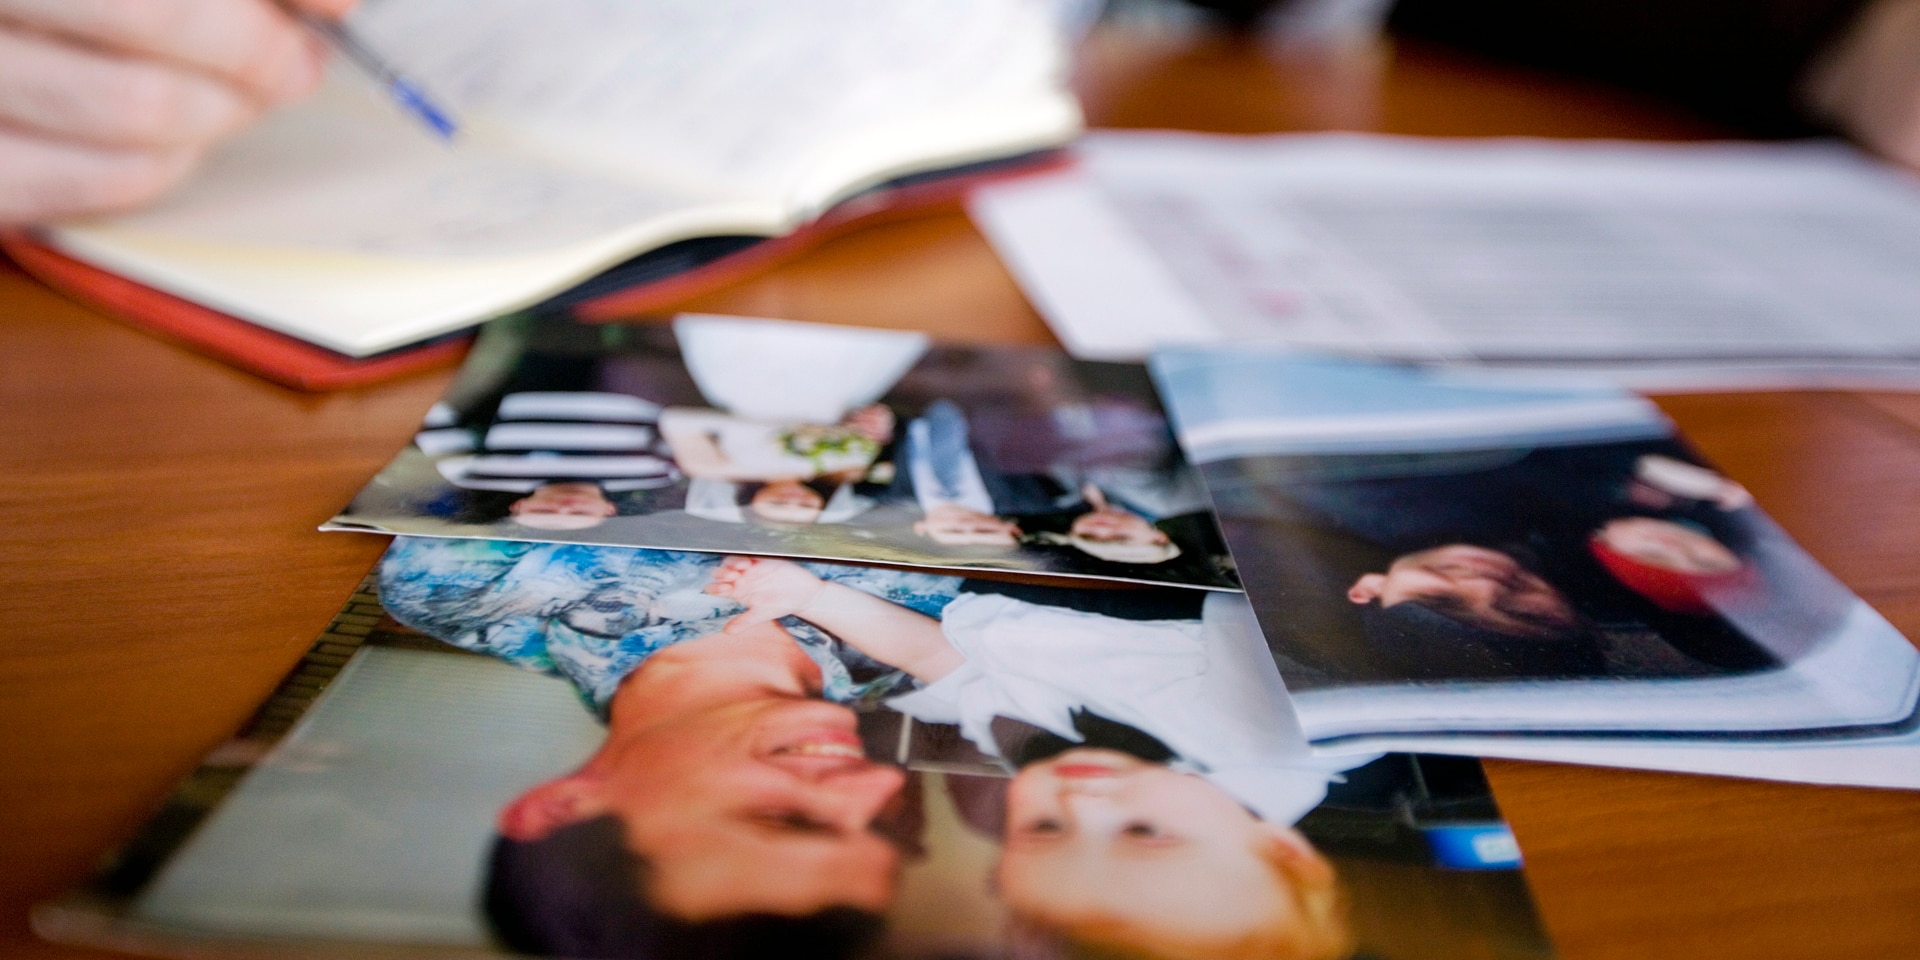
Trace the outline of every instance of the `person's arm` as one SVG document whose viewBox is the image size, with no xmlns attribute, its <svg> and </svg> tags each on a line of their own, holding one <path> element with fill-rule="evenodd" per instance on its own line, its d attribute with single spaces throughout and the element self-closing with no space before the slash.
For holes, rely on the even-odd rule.
<svg viewBox="0 0 1920 960">
<path fill-rule="evenodd" d="M 738 476 L 731 461 L 718 443 L 715 428 L 724 415 L 702 411 L 675 409 L 664 412 L 658 422 L 658 428 L 678 468 L 689 477 L 726 480 L 757 479 Z"/>
<path fill-rule="evenodd" d="M 538 589 L 528 589 L 518 575 L 523 560 L 533 553 L 537 565 L 541 554 L 552 552 L 552 546 L 521 542 L 401 536 L 394 540 L 378 566 L 382 604 L 394 619 L 418 631 L 464 649 L 491 654 L 532 669 L 551 671 L 554 667 L 546 652 L 546 613 L 569 600 L 551 576 L 531 576 Z"/>
<path fill-rule="evenodd" d="M 946 676 L 966 661 L 947 639 L 936 619 L 849 587 L 821 580 L 798 564 L 782 560 L 730 556 L 715 573 L 705 592 L 739 602 L 748 609 L 729 622 L 725 630 L 735 632 L 786 616 L 795 616 L 817 626 L 877 660 L 929 683 Z"/>
<path fill-rule="evenodd" d="M 324 46 L 271 0 L 0 0 L 0 226 L 39 223 L 62 217 L 124 209 L 150 201 L 185 177 L 215 141 L 254 121 L 264 111 L 310 92 L 320 81 L 327 55 Z M 304 8 L 332 18 L 345 14 L 356 0 L 289 0 Z"/>
<path fill-rule="evenodd" d="M 1813 113 L 1885 157 L 1920 169 L 1920 0 L 1877 0 L 1825 51 L 1805 77 L 1804 96 Z"/>
</svg>

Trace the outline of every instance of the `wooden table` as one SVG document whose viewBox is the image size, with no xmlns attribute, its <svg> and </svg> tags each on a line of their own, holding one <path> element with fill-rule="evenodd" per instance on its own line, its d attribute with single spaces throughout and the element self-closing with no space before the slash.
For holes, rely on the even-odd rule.
<svg viewBox="0 0 1920 960">
<path fill-rule="evenodd" d="M 79 958 L 93 953 L 38 943 L 24 927 L 25 906 L 82 878 L 102 853 L 131 834 L 167 789 L 251 712 L 376 559 L 384 539 L 313 531 L 401 446 L 449 378 L 446 372 L 332 396 L 293 393 L 169 346 L 64 300 L 0 264 L 0 557 L 6 585 L 0 669 L 0 956 Z M 1920 957 L 1920 794 L 1823 788 L 1510 762 L 1489 763 L 1497 792 L 1520 837 L 1545 922 L 1568 958 Z M 1414 48 L 1282 56 L 1243 42 L 1101 34 L 1089 44 L 1078 81 L 1095 122 L 1112 126 L 1176 126 L 1229 131 L 1356 129 L 1422 134 L 1698 138 L 1715 130 L 1611 93 Z M 1920 396 L 1825 393 L 1693 396 L 1662 401 L 1690 435 L 1819 558 L 1910 635 L 1920 636 Z M 1045 328 L 964 217 L 951 212 L 858 231 L 762 277 L 688 304 L 689 308 L 928 330 L 959 339 L 1048 342 Z"/>
</svg>

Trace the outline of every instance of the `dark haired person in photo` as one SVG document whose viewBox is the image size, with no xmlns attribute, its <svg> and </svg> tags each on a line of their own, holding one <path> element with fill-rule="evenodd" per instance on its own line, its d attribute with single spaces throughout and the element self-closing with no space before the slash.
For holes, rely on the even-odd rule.
<svg viewBox="0 0 1920 960">
<path fill-rule="evenodd" d="M 397 620 L 447 642 L 570 680 L 608 726 L 606 742 L 578 770 L 530 788 L 500 811 L 486 907 L 503 941 L 522 951 L 580 957 L 853 956 L 878 935 L 879 919 L 894 895 L 906 842 L 895 822 L 911 814 L 900 799 L 904 772 L 865 759 L 850 705 L 874 700 L 911 685 L 908 677 L 796 619 L 722 632 L 743 606 L 703 591 L 722 559 L 711 555 L 572 545 L 401 537 L 381 561 L 382 600 Z M 958 589 L 954 578 L 844 566 L 820 566 L 818 576 L 905 608 L 937 612 Z"/>
<path fill-rule="evenodd" d="M 1005 793 L 1003 852 L 994 874 L 997 893 L 1015 917 L 1016 948 L 1083 954 L 1173 958 L 1335 958 L 1351 950 L 1342 897 L 1331 864 L 1289 825 L 1322 798 L 1334 770 L 1369 758 L 1329 763 L 1292 748 L 1288 721 L 1261 668 L 1265 654 L 1244 604 L 1236 596 L 1157 591 L 1086 591 L 1063 595 L 972 582 L 935 617 L 827 581 L 788 561 L 732 557 L 715 573 L 710 592 L 739 600 L 748 608 L 727 629 L 748 631 L 770 618 L 798 617 L 915 676 L 922 688 L 890 698 L 888 706 L 925 722 L 955 724 L 977 748 L 1018 768 Z M 1121 593 L 1110 603 L 1084 594 Z"/>
<path fill-rule="evenodd" d="M 1072 956 L 1087 950 L 1169 960 L 1331 960 L 1349 955 L 1352 945 L 1345 900 L 1332 864 L 1293 827 L 1260 817 L 1210 781 L 1182 768 L 1172 751 L 1143 733 L 1083 713 L 1075 718 L 1078 742 L 1041 732 L 1008 757 L 1019 770 L 1006 787 L 1001 857 L 994 874 L 996 889 L 1013 914 L 1012 938 L 1019 946 Z"/>
<path fill-rule="evenodd" d="M 608 739 L 578 770 L 528 789 L 500 812 L 486 895 L 487 914 L 507 944 L 522 951 L 566 957 L 849 956 L 875 938 L 896 890 L 904 852 L 883 828 L 886 817 L 900 815 L 904 770 L 866 760 L 850 708 L 824 699 L 820 669 L 777 623 L 751 630 L 703 637 L 664 648 L 623 679 L 607 707 Z"/>
<path fill-rule="evenodd" d="M 689 514 L 724 522 L 762 521 L 785 525 L 845 522 L 871 505 L 853 489 L 862 481 L 893 437 L 895 419 L 889 407 L 875 403 L 851 411 L 835 425 L 753 419 L 708 409 L 670 408 L 661 415 L 660 430 L 677 466 L 690 478 L 686 507 Z"/>
<path fill-rule="evenodd" d="M 1394 557 L 1383 572 L 1362 573 L 1347 590 L 1346 599 L 1359 606 L 1367 637 L 1377 649 L 1406 664 L 1417 664 L 1417 673 L 1455 678 L 1514 676 L 1570 677 L 1606 675 L 1608 666 L 1596 633 L 1562 591 L 1503 551 L 1455 542 Z"/>
<path fill-rule="evenodd" d="M 887 494 L 890 499 L 913 499 L 923 513 L 912 529 L 920 536 L 948 546 L 997 546 L 1069 551 L 1078 557 L 1123 566 L 1163 567 L 1183 557 L 1201 579 L 1212 579 L 1209 565 L 1225 555 L 1197 472 L 1162 453 L 1141 464 L 1141 455 L 1154 449 L 1150 436 L 1115 439 L 1112 444 L 1128 454 L 1120 463 L 1078 463 L 1067 450 L 1056 451 L 1060 461 L 1026 464 L 1033 472 L 1008 472 L 972 449 L 970 420 L 955 402 L 938 398 L 905 430 L 903 464 Z M 1163 419 L 1130 421 L 1137 430 L 1152 434 L 1165 431 Z"/>
<path fill-rule="evenodd" d="M 1238 481 L 1218 489 L 1224 521 L 1284 526 L 1243 561 L 1280 571 L 1295 592 L 1286 601 L 1300 610 L 1301 636 L 1278 640 L 1303 670 L 1352 677 L 1448 679 L 1693 676 L 1766 670 L 1781 663 L 1781 637 L 1752 635 L 1728 614 L 1790 601 L 1791 588 L 1770 581 L 1752 557 L 1768 534 L 1745 490 L 1691 460 L 1677 445 L 1661 441 L 1392 457 L 1277 458 L 1248 466 Z M 1350 655 L 1325 637 L 1354 636 L 1368 651 Z M 1338 593 L 1352 612 L 1327 611 L 1325 593 Z"/>
<path fill-rule="evenodd" d="M 655 423 L 661 411 L 658 405 L 631 395 L 589 391 L 521 391 L 504 395 L 490 420 L 482 427 L 461 425 L 451 408 L 436 405 L 414 445 L 433 459 L 436 470 L 452 485 L 477 494 L 460 511 L 475 523 L 506 519 L 531 530 L 566 531 L 589 529 L 620 513 L 625 494 L 665 490 L 680 481 L 680 473 L 664 449 Z M 519 495 L 505 502 L 505 516 L 492 516 L 492 493 Z"/>
</svg>

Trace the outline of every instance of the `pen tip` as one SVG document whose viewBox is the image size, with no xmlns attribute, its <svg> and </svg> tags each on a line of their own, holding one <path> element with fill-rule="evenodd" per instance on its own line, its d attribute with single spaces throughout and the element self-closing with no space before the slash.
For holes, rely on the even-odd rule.
<svg viewBox="0 0 1920 960">
<path fill-rule="evenodd" d="M 403 107 L 418 117 L 430 127 L 444 140 L 451 141 L 457 131 L 457 126 L 451 118 L 431 103 L 417 87 L 405 80 L 395 80 L 391 87 L 392 96 Z"/>
</svg>

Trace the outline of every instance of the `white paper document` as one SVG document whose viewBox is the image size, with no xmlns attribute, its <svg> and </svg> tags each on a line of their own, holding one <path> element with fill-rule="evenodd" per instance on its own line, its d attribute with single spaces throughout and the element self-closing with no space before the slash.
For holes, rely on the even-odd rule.
<svg viewBox="0 0 1920 960">
<path fill-rule="evenodd" d="M 1639 769 L 1816 784 L 1920 790 L 1920 731 L 1875 738 L 1756 743 L 1750 742 L 1716 742 L 1686 739 L 1663 741 L 1584 740 L 1511 737 L 1459 738 L 1383 738 L 1354 746 L 1355 751 L 1401 750 Z"/>
<path fill-rule="evenodd" d="M 1920 382 L 1920 182 L 1838 145 L 1556 143 L 1531 140 L 1448 141 L 1349 135 L 1237 138 L 1180 134 L 1099 133 L 1082 142 L 1077 170 L 982 190 L 971 204 L 975 218 L 1063 341 L 1080 356 L 1135 359 L 1160 346 L 1254 339 L 1390 359 L 1590 369 L 1643 383 L 1743 386 L 1817 382 Z"/>
</svg>

